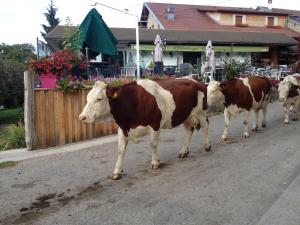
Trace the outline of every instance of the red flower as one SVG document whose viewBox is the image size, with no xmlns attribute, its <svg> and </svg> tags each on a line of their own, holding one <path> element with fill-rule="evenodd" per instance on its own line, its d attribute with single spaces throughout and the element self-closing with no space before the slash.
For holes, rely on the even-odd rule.
<svg viewBox="0 0 300 225">
<path fill-rule="evenodd" d="M 64 49 L 53 54 L 52 57 L 48 57 L 33 61 L 29 63 L 29 69 L 36 73 L 36 74 L 47 73 L 51 72 L 54 74 L 58 75 L 67 74 L 71 74 L 72 68 L 80 66 L 82 62 L 82 60 L 79 55 L 75 52 L 69 49 Z"/>
</svg>

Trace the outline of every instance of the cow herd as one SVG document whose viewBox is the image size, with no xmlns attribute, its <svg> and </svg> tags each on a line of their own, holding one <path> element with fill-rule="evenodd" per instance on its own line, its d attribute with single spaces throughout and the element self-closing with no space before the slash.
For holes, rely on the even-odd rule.
<svg viewBox="0 0 300 225">
<path fill-rule="evenodd" d="M 117 160 L 112 178 L 117 179 L 122 178 L 123 168 L 123 160 L 127 145 L 130 140 L 137 143 L 140 138 L 146 135 L 150 135 L 150 145 L 152 152 L 151 168 L 155 169 L 159 168 L 159 158 L 157 152 L 157 148 L 161 129 L 172 129 L 182 124 L 184 129 L 184 140 L 178 157 L 183 158 L 187 157 L 191 140 L 194 130 L 202 129 L 204 147 L 206 151 L 210 151 L 211 147 L 208 136 L 209 124 L 207 113 L 208 107 L 220 104 L 224 105 L 225 128 L 220 141 L 225 141 L 228 137 L 228 127 L 232 116 L 236 117 L 239 113 L 243 112 L 244 137 L 249 138 L 248 118 L 250 111 L 253 110 L 255 114 L 254 123 L 252 129 L 257 132 L 258 126 L 258 119 L 259 111 L 262 110 L 263 117 L 262 122 L 262 127 L 266 127 L 266 116 L 268 103 L 270 99 L 272 85 L 268 78 L 257 76 L 251 76 L 246 78 L 237 78 L 223 82 L 211 81 L 207 86 L 202 82 L 195 78 L 191 77 L 187 77 L 172 79 L 143 79 L 119 86 L 115 87 L 109 85 L 101 81 L 96 82 L 87 97 L 87 103 L 79 117 L 81 121 L 89 123 L 110 120 L 114 120 L 118 125 L 118 147 Z M 285 118 L 284 122 L 289 123 L 289 110 L 291 110 L 293 121 L 298 118 L 298 109 L 300 102 L 300 74 L 288 75 L 278 86 L 279 98 L 283 102 Z"/>
</svg>

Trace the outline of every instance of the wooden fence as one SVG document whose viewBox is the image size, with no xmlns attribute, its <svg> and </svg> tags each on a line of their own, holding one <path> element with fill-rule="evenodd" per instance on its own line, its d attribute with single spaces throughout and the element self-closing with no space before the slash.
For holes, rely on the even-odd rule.
<svg viewBox="0 0 300 225">
<path fill-rule="evenodd" d="M 87 124 L 80 122 L 78 117 L 86 103 L 86 97 L 89 90 L 84 89 L 78 92 L 70 93 L 65 93 L 56 89 L 34 89 L 33 93 L 34 97 L 34 103 L 32 104 L 34 108 L 32 117 L 34 118 L 28 119 L 34 123 L 31 129 L 33 129 L 31 136 L 32 140 L 26 140 L 28 149 L 30 150 L 40 148 L 45 148 L 67 144 L 103 136 L 117 133 L 117 125 L 112 122 Z M 25 119 L 25 128 L 26 126 L 26 117 Z M 25 97 L 26 95 L 26 89 L 25 91 Z M 28 105 L 28 101 L 26 101 Z M 26 77 L 25 82 L 26 84 Z"/>
</svg>

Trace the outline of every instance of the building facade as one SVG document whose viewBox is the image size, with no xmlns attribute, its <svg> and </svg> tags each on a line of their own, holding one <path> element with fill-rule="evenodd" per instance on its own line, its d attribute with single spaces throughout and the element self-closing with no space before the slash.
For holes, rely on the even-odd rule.
<svg viewBox="0 0 300 225">
<path fill-rule="evenodd" d="M 200 62 L 203 61 L 205 49 L 208 40 L 212 41 L 214 47 L 217 66 L 222 64 L 226 58 L 231 57 L 242 60 L 250 57 L 255 67 L 264 66 L 268 65 L 274 67 L 283 64 L 290 64 L 296 61 L 298 56 L 297 49 L 297 45 L 299 46 L 300 34 L 297 29 L 300 16 L 300 12 L 296 11 L 258 7 L 257 9 L 247 8 L 222 7 L 195 5 L 152 3 L 146 2 L 142 10 L 139 24 L 140 40 L 140 67 L 145 68 L 150 67 L 153 62 L 154 40 L 157 34 L 168 41 L 164 49 L 164 54 L 163 61 L 165 66 L 179 66 L 183 63 L 189 63 L 195 66 Z M 118 46 L 119 56 L 112 58 L 104 55 L 100 57 L 102 61 L 114 62 L 118 66 L 123 68 L 131 66 L 135 66 L 136 59 L 135 38 L 135 29 L 129 28 L 110 28 L 119 42 Z M 58 26 L 47 35 L 47 41 L 53 46 L 58 46 L 63 40 L 65 30 L 70 28 L 70 27 Z M 75 27 L 71 27 L 71 29 L 75 30 Z"/>
</svg>

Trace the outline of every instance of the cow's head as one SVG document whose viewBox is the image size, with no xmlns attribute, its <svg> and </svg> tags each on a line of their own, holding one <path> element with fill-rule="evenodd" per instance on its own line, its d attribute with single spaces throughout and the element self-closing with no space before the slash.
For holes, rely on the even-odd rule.
<svg viewBox="0 0 300 225">
<path fill-rule="evenodd" d="M 280 101 L 286 101 L 288 97 L 290 89 L 291 89 L 292 85 L 293 84 L 286 80 L 284 80 L 280 82 L 278 86 L 279 100 Z"/>
<path fill-rule="evenodd" d="M 225 101 L 225 97 L 222 92 L 223 88 L 224 90 L 224 85 L 219 82 L 213 80 L 212 82 L 211 80 L 207 88 L 207 96 L 208 104 L 209 106 L 219 104 L 224 102 Z"/>
<path fill-rule="evenodd" d="M 284 78 L 284 80 L 280 82 L 278 86 L 279 98 L 280 101 L 285 101 L 289 96 L 290 91 L 297 91 L 297 90 L 299 87 L 299 85 L 296 77 L 294 76 L 298 74 L 294 74 L 292 75 L 288 75 L 288 76 Z"/>
<path fill-rule="evenodd" d="M 80 120 L 88 123 L 110 119 L 112 116 L 108 98 L 107 94 L 107 90 L 108 86 L 105 82 L 97 81 L 87 96 L 87 103 L 85 107 L 79 117 Z"/>
</svg>

